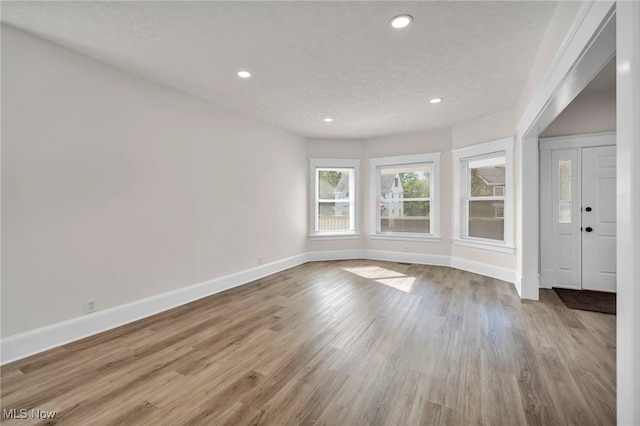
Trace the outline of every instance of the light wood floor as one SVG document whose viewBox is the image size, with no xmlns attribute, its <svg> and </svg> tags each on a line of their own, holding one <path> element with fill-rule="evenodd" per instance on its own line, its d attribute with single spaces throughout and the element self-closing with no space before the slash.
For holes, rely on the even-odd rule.
<svg viewBox="0 0 640 426">
<path fill-rule="evenodd" d="M 58 424 L 86 425 L 123 424 L 221 424 L 436 425 L 486 424 L 491 425 L 611 425 L 615 424 L 615 316 L 567 309 L 552 291 L 541 291 L 541 302 L 521 301 L 511 284 L 448 268 L 370 261 L 339 261 L 307 264 L 141 321 L 4 366 L 1 371 L 2 409 L 55 410 Z M 37 424 L 37 420 L 4 420 L 2 424 Z"/>
</svg>

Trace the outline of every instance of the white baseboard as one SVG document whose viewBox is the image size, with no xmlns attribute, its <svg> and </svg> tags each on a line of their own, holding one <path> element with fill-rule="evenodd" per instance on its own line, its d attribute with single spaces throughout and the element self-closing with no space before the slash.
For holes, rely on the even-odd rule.
<svg viewBox="0 0 640 426">
<path fill-rule="evenodd" d="M 305 253 L 305 258 L 307 262 L 322 261 L 340 260 L 361 259 L 367 259 L 366 254 L 366 250 L 333 250 L 331 251 L 313 251 Z"/>
<path fill-rule="evenodd" d="M 365 250 L 366 259 L 387 261 L 418 264 L 440 266 L 450 266 L 450 257 L 442 255 L 432 255 L 419 253 L 371 250 Z"/>
<path fill-rule="evenodd" d="M 514 283 L 515 286 L 519 296 L 522 298 L 522 276 L 517 271 L 513 271 L 515 272 L 515 279 L 516 279 Z"/>
<path fill-rule="evenodd" d="M 0 366 L 74 341 L 100 333 L 217 293 L 253 281 L 307 262 L 304 254 L 283 259 L 243 271 L 150 297 L 140 300 L 71 319 L 5 338 L 0 341 Z"/>
<path fill-rule="evenodd" d="M 515 285 L 518 281 L 516 271 L 509 269 L 474 261 L 456 257 L 451 257 L 451 262 L 450 266 L 454 268 L 501 280 L 511 283 Z"/>
<path fill-rule="evenodd" d="M 469 260 L 441 255 L 433 255 L 417 253 L 371 250 L 344 250 L 340 251 L 317 251 L 304 253 L 236 273 L 115 307 L 61 322 L 2 339 L 0 343 L 0 366 L 44 351 L 127 324 L 182 305 L 308 262 L 356 259 L 366 259 L 452 267 L 514 283 L 520 294 L 519 280 L 515 271 Z"/>
</svg>

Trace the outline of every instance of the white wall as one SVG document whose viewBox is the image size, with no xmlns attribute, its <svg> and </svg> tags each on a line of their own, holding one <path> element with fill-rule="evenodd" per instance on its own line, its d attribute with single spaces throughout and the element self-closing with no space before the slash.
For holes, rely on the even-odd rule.
<svg viewBox="0 0 640 426">
<path fill-rule="evenodd" d="M 516 129 L 516 123 L 514 110 L 505 110 L 473 121 L 454 126 L 452 129 L 452 145 L 454 149 L 459 148 L 508 137 L 514 137 Z M 515 254 L 507 253 L 503 253 L 453 244 L 451 252 L 453 257 L 500 267 L 515 271 L 516 265 L 516 258 Z M 518 171 L 516 163 L 514 172 L 517 176 Z M 516 185 L 515 192 L 519 190 Z"/>
<path fill-rule="evenodd" d="M 640 25 L 640 2 L 617 2 L 617 48 L 616 52 L 617 68 L 617 192 L 618 196 L 617 211 L 617 266 L 618 288 L 617 312 L 617 420 L 620 425 L 640 425 L 640 334 L 640 149 Z"/>
<path fill-rule="evenodd" d="M 612 131 L 616 130 L 616 96 L 615 90 L 590 93 L 579 94 L 572 102 L 540 135 L 540 137 L 549 137 Z"/>
<path fill-rule="evenodd" d="M 95 298 L 99 310 L 112 307 L 257 266 L 260 255 L 267 263 L 305 251 L 307 169 L 304 139 L 209 104 L 182 93 L 133 76 L 17 30 L 2 25 L 2 337 L 11 335 L 83 315 L 85 299 Z"/>
<path fill-rule="evenodd" d="M 369 250 L 375 250 L 417 253 L 425 255 L 449 256 L 451 244 L 451 171 L 450 167 L 451 159 L 451 129 L 437 129 L 434 130 L 367 139 L 362 167 L 363 173 L 363 182 L 365 190 L 363 194 L 365 219 L 364 247 Z M 374 232 L 371 228 L 372 207 L 378 204 L 372 202 L 370 188 L 372 184 L 370 180 L 370 168 L 369 159 L 375 158 L 416 154 L 433 153 L 441 151 L 440 168 L 440 232 L 443 239 L 439 242 L 400 241 L 371 239 L 370 234 Z"/>
<path fill-rule="evenodd" d="M 520 190 L 515 193 L 515 244 L 517 248 L 516 259 L 516 269 L 520 283 L 521 296 L 538 300 L 538 280 L 532 276 L 538 274 L 538 250 L 531 249 L 530 244 L 525 246 L 524 233 L 529 238 L 538 238 L 538 212 L 523 209 L 523 205 L 531 203 L 530 197 L 538 197 L 538 180 L 537 176 L 538 164 L 538 155 L 537 142 L 524 143 L 522 134 L 517 131 L 514 151 L 515 163 L 515 186 Z M 560 60 L 559 51 L 570 35 L 567 30 L 573 28 L 585 1 L 568 2 L 559 2 L 543 39 L 515 109 L 515 114 L 519 126 L 528 109 L 538 101 L 535 97 L 539 92 L 540 88 L 549 77 L 549 72 L 558 65 L 555 61 Z M 533 174 L 537 177 L 526 182 L 524 177 Z M 528 189 L 527 194 L 523 193 L 526 186 Z M 535 160 L 529 161 L 535 155 Z M 524 131 L 528 129 L 517 129 Z"/>
<path fill-rule="evenodd" d="M 391 260 L 410 261 L 451 265 L 456 267 L 515 281 L 516 254 L 503 253 L 452 244 L 453 199 L 452 148 L 472 145 L 515 135 L 515 118 L 513 109 L 501 112 L 450 128 L 440 129 L 360 140 L 309 140 L 307 144 L 307 157 L 330 158 L 361 158 L 361 171 L 360 239 L 342 240 L 307 240 L 307 252 L 323 252 L 336 257 L 340 251 L 349 256 L 361 254 Z M 375 204 L 370 201 L 370 168 L 369 159 L 383 157 L 426 153 L 441 152 L 440 179 L 440 232 L 442 239 L 438 242 L 428 242 L 379 239 L 371 238 L 371 208 Z"/>
<path fill-rule="evenodd" d="M 568 35 L 567 33 L 577 15 L 584 1 L 559 1 L 557 5 L 542 42 L 539 49 L 535 60 L 522 91 L 515 111 L 516 117 L 520 118 L 531 101 L 534 94 L 545 77 L 558 51 L 558 49 Z"/>
<path fill-rule="evenodd" d="M 376 250 L 415 253 L 425 255 L 439 255 L 450 256 L 450 197 L 451 181 L 449 165 L 451 156 L 451 129 L 434 130 L 361 140 L 332 140 L 310 139 L 307 143 L 307 155 L 311 158 L 361 158 L 360 171 L 361 175 L 360 184 L 361 206 L 359 215 L 360 223 L 360 238 L 356 240 L 309 240 L 306 245 L 307 251 L 366 250 Z M 372 204 L 370 198 L 370 175 L 369 158 L 427 153 L 442 152 L 441 162 L 444 166 L 441 172 L 441 231 L 443 238 L 440 243 L 407 241 L 374 240 L 370 238 L 370 218 Z"/>
</svg>

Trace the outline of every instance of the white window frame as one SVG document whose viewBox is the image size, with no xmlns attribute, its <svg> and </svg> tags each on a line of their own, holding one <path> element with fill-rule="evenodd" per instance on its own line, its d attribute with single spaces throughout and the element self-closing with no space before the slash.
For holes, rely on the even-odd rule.
<svg viewBox="0 0 640 426">
<path fill-rule="evenodd" d="M 359 229 L 359 196 L 360 191 L 359 184 L 359 173 L 360 159 L 332 159 L 310 158 L 309 188 L 309 236 L 311 240 L 330 239 L 356 239 L 360 238 Z M 351 198 L 350 205 L 350 219 L 352 230 L 344 231 L 317 231 L 318 205 L 319 205 L 318 192 L 317 171 L 320 169 L 353 169 L 353 179 L 349 180 Z"/>
<path fill-rule="evenodd" d="M 514 238 L 514 160 L 513 155 L 514 137 L 509 137 L 472 146 L 453 150 L 454 180 L 454 205 L 453 244 L 507 253 L 515 253 Z M 467 236 L 468 214 L 465 201 L 466 193 L 468 189 L 467 166 L 468 161 L 483 158 L 489 158 L 495 156 L 505 156 L 505 163 L 504 216 L 504 241 L 499 241 L 488 239 Z M 495 197 L 483 197 L 483 199 L 491 199 Z"/>
<path fill-rule="evenodd" d="M 376 158 L 370 159 L 371 229 L 370 238 L 375 239 L 398 240 L 437 242 L 441 241 L 440 230 L 440 164 L 441 152 L 389 157 Z M 380 170 L 386 168 L 421 165 L 427 163 L 431 167 L 430 184 L 430 219 L 431 233 L 426 234 L 408 233 L 381 233 L 379 228 L 380 222 L 379 193 L 380 195 Z"/>
</svg>

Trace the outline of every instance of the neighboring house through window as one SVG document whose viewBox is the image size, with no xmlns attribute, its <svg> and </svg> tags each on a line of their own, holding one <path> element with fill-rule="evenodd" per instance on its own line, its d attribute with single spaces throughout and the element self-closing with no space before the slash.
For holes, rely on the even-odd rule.
<svg viewBox="0 0 640 426">
<path fill-rule="evenodd" d="M 439 239 L 439 201 L 438 186 L 440 153 L 402 156 L 370 159 L 371 169 L 371 190 L 374 206 L 372 214 L 372 238 L 405 239 Z"/>
<path fill-rule="evenodd" d="M 513 253 L 513 138 L 507 138 L 470 147 L 454 150 L 454 172 L 455 180 L 454 187 L 455 195 L 454 199 L 456 219 L 454 223 L 454 241 L 459 244 Z"/>
<path fill-rule="evenodd" d="M 359 160 L 339 159 L 310 159 L 310 188 L 313 195 L 311 207 L 310 238 L 342 238 L 357 237 L 357 186 Z"/>
</svg>

